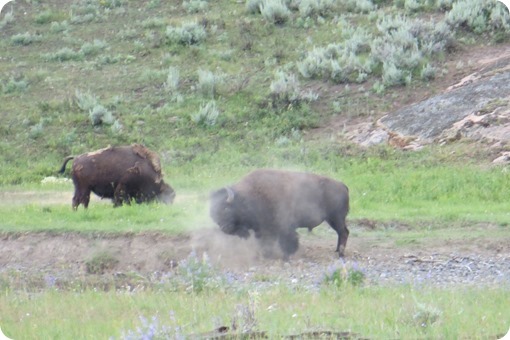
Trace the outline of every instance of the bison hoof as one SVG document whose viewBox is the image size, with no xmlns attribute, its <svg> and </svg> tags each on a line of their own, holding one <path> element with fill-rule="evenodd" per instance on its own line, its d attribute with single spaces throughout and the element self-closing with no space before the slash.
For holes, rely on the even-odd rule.
<svg viewBox="0 0 510 340">
<path fill-rule="evenodd" d="M 340 258 L 344 258 L 344 254 L 345 248 L 344 246 L 340 246 L 338 250 L 337 249 L 338 253 L 338 254 Z"/>
</svg>

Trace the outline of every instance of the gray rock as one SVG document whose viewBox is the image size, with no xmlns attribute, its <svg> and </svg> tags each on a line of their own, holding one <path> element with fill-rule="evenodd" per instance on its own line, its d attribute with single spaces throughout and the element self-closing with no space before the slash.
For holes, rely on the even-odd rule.
<svg viewBox="0 0 510 340">
<path fill-rule="evenodd" d="M 453 89 L 440 95 L 436 96 L 415 104 L 411 105 L 389 114 L 380 119 L 380 123 L 386 129 L 403 136 L 413 136 L 425 142 L 431 142 L 442 134 L 444 130 L 450 129 L 453 124 L 482 109 L 491 101 L 499 98 L 503 98 L 507 97 L 510 90 L 510 72 L 506 71 L 487 78 L 483 78 L 471 83 Z"/>
</svg>

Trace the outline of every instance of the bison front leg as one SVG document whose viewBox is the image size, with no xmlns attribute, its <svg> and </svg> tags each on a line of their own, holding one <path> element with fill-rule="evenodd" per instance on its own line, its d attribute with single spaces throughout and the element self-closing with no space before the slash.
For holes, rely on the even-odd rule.
<svg viewBox="0 0 510 340">
<path fill-rule="evenodd" d="M 127 192 L 127 190 L 124 184 L 123 183 L 119 183 L 116 188 L 114 192 L 114 197 L 113 199 L 114 207 L 122 206 L 123 202 L 127 203 L 129 206 L 130 202 L 130 198 Z"/>
<path fill-rule="evenodd" d="M 294 254 L 298 250 L 299 244 L 299 236 L 295 230 L 292 229 L 288 231 L 280 233 L 278 237 L 278 241 L 281 249 L 283 253 L 283 257 L 284 261 L 288 261 L 290 256 Z"/>
</svg>

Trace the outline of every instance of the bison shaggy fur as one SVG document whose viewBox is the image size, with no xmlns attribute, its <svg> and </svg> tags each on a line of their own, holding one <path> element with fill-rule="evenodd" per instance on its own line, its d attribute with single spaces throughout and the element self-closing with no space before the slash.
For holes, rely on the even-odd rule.
<svg viewBox="0 0 510 340">
<path fill-rule="evenodd" d="M 59 173 L 63 173 L 69 160 L 74 159 L 72 170 L 72 178 L 75 190 L 72 202 L 73 209 L 77 209 L 81 203 L 87 209 L 90 198 L 90 193 L 93 192 L 101 198 L 109 198 L 113 200 L 115 207 L 125 203 L 130 204 L 132 199 L 138 203 L 147 202 L 156 199 L 166 203 L 171 203 L 176 195 L 173 188 L 164 182 L 159 158 L 157 154 L 140 144 L 135 144 L 127 146 L 109 147 L 77 156 L 66 157 Z"/>
<path fill-rule="evenodd" d="M 285 259 L 297 251 L 299 244 L 296 228 L 307 228 L 311 230 L 325 221 L 335 230 L 338 236 L 336 250 L 343 258 L 349 232 L 346 226 L 346 219 L 349 209 L 349 192 L 347 186 L 341 182 L 317 174 L 266 169 L 261 169 L 252 172 L 232 186 L 222 188 L 211 193 L 210 198 L 210 215 L 224 233 L 245 238 L 249 238 L 251 229 L 262 245 L 272 242 L 277 241 L 283 253 Z"/>
</svg>

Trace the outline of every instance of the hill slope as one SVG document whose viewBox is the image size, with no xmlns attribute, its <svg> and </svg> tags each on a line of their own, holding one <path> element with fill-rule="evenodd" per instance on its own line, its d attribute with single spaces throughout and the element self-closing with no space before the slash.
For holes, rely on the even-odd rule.
<svg viewBox="0 0 510 340">
<path fill-rule="evenodd" d="M 35 181 L 54 173 L 63 157 L 112 144 L 141 142 L 161 153 L 165 166 L 230 167 L 240 163 L 253 167 L 278 165 L 283 157 L 289 163 L 308 164 L 314 159 L 299 159 L 303 144 L 310 150 L 330 142 L 330 134 L 314 134 L 320 138 L 306 138 L 310 129 L 330 125 L 331 119 L 372 121 L 383 113 L 431 93 L 449 77 L 447 65 L 459 52 L 481 44 L 507 44 L 510 20 L 505 7 L 498 2 L 452 1 L 362 1 L 298 1 L 286 4 L 253 0 L 246 3 L 226 1 L 178 1 L 78 0 L 72 3 L 54 0 L 46 2 L 12 2 L 5 6 L 0 17 L 0 79 L 1 153 L 0 183 L 11 184 Z M 457 60 L 457 70 L 469 70 L 469 62 Z"/>
</svg>

